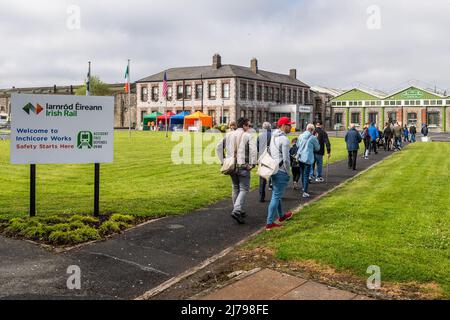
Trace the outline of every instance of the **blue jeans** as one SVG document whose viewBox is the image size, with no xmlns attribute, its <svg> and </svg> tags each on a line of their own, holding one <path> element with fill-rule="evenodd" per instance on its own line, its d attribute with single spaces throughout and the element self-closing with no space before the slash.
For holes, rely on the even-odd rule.
<svg viewBox="0 0 450 320">
<path fill-rule="evenodd" d="M 285 217 L 282 209 L 282 198 L 289 183 L 290 179 L 289 175 L 283 171 L 279 171 L 278 173 L 272 176 L 272 183 L 273 187 L 272 198 L 268 208 L 268 214 L 267 225 L 273 224 L 277 216 L 281 218 Z"/>
<path fill-rule="evenodd" d="M 303 186 L 303 190 L 306 194 L 308 191 L 309 185 L 309 181 L 310 173 L 312 165 L 300 162 L 301 178 Z"/>
<path fill-rule="evenodd" d="M 416 136 L 417 135 L 413 134 L 411 136 L 411 142 L 414 143 L 416 142 Z"/>
<path fill-rule="evenodd" d="M 312 168 L 310 176 L 313 177 L 315 176 L 317 169 L 317 178 L 322 178 L 323 166 L 323 161 L 324 155 L 314 154 L 315 162 L 312 166 Z"/>
</svg>

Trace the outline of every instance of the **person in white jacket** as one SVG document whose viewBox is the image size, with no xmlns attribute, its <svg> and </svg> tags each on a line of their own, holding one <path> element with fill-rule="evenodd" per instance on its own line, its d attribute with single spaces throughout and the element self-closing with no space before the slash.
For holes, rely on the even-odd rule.
<svg viewBox="0 0 450 320">
<path fill-rule="evenodd" d="M 237 146 L 236 161 L 237 168 L 235 173 L 230 175 L 231 177 L 233 189 L 232 193 L 233 209 L 231 216 L 234 219 L 240 224 L 246 223 L 244 219 L 246 215 L 245 206 L 246 198 L 250 188 L 251 171 L 256 167 L 258 158 L 256 138 L 248 131 L 251 129 L 251 124 L 250 120 L 243 118 L 238 120 L 236 130 L 228 133 L 225 138 L 217 147 L 217 154 L 220 161 L 223 164 L 225 157 L 230 158 L 234 157 L 235 151 Z"/>
<path fill-rule="evenodd" d="M 291 219 L 293 215 L 293 212 L 284 213 L 282 207 L 282 198 L 289 183 L 290 179 L 290 141 L 287 135 L 291 130 L 293 124 L 289 118 L 284 117 L 279 119 L 277 125 L 279 129 L 273 133 L 270 146 L 270 153 L 273 159 L 279 163 L 279 169 L 277 173 L 272 176 L 272 181 L 273 187 L 272 198 L 268 210 L 268 215 L 266 228 L 267 232 L 273 229 L 282 227 L 281 224 L 274 222 L 277 216 L 280 223 Z"/>
</svg>

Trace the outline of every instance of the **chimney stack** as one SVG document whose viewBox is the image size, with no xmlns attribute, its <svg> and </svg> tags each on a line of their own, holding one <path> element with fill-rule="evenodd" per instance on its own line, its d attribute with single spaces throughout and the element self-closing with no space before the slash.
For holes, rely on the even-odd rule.
<svg viewBox="0 0 450 320">
<path fill-rule="evenodd" d="M 254 57 L 251 61 L 251 68 L 252 72 L 257 73 L 258 73 L 258 60 L 255 58 Z"/>
<path fill-rule="evenodd" d="M 216 70 L 220 68 L 221 68 L 222 64 L 221 63 L 221 56 L 219 54 L 215 54 L 213 57 L 213 62 L 212 66 L 214 70 Z"/>
<path fill-rule="evenodd" d="M 291 78 L 296 79 L 297 79 L 297 70 L 295 69 L 291 69 L 289 74 Z"/>
</svg>

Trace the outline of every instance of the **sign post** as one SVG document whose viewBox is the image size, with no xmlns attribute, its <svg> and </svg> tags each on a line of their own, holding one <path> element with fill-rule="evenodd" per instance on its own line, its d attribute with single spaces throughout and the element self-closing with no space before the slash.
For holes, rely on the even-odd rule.
<svg viewBox="0 0 450 320">
<path fill-rule="evenodd" d="M 113 163 L 114 115 L 114 97 L 108 97 L 43 95 L 13 94 L 11 100 L 11 107 L 12 111 L 10 159 L 12 164 L 30 164 L 30 217 L 36 216 L 36 164 L 95 164 L 94 183 L 94 215 L 98 216 L 100 212 L 99 204 L 100 192 L 100 163 Z"/>
<path fill-rule="evenodd" d="M 30 168 L 30 217 L 35 217 L 36 213 L 36 165 L 31 163 Z"/>
</svg>

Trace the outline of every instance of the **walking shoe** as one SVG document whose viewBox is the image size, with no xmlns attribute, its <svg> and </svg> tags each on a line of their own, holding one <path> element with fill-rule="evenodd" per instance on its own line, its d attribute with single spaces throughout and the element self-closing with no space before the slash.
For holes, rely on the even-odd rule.
<svg viewBox="0 0 450 320">
<path fill-rule="evenodd" d="M 242 218 L 246 218 L 247 216 L 247 215 L 246 211 L 242 211 L 240 215 L 241 215 Z"/>
<path fill-rule="evenodd" d="M 294 180 L 293 185 L 293 189 L 295 190 L 299 190 L 299 186 L 297 181 L 296 183 Z"/>
<path fill-rule="evenodd" d="M 236 213 L 233 212 L 231 215 L 231 217 L 235 220 L 240 224 L 245 224 L 245 220 L 243 218 L 240 214 Z"/>
<path fill-rule="evenodd" d="M 310 194 L 309 194 L 305 192 L 304 192 L 302 196 L 304 198 L 310 198 Z"/>
<path fill-rule="evenodd" d="M 318 183 L 323 183 L 325 181 L 322 177 L 318 177 L 315 181 Z"/>
<path fill-rule="evenodd" d="M 281 228 L 283 228 L 283 226 L 279 224 L 275 223 L 273 223 L 271 224 L 266 226 L 266 231 L 270 231 L 274 229 Z"/>
<path fill-rule="evenodd" d="M 293 213 L 291 212 L 289 212 L 285 214 L 284 217 L 279 219 L 279 223 L 280 221 L 281 223 L 292 219 L 293 215 Z"/>
</svg>

